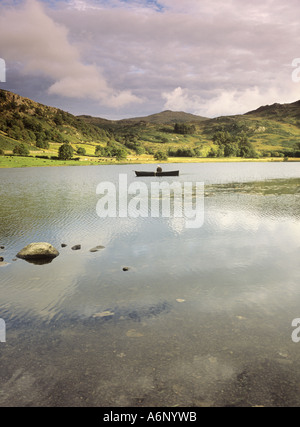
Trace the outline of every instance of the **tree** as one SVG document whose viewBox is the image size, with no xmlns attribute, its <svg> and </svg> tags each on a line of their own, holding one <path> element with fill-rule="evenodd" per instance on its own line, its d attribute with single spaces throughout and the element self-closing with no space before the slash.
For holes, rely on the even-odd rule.
<svg viewBox="0 0 300 427">
<path fill-rule="evenodd" d="M 229 143 L 231 144 L 226 144 L 224 147 L 224 156 L 227 157 L 232 157 L 237 156 L 238 152 L 238 148 L 237 144 L 233 143 Z"/>
<path fill-rule="evenodd" d="M 117 148 L 114 153 L 113 155 L 115 156 L 117 160 L 122 160 L 127 159 L 127 151 L 121 148 Z"/>
<path fill-rule="evenodd" d="M 174 128 L 174 133 L 186 135 L 195 133 L 196 129 L 195 125 L 188 125 L 184 123 L 175 123 Z"/>
<path fill-rule="evenodd" d="M 145 153 L 145 148 L 141 146 L 136 146 L 135 150 L 137 155 L 140 155 Z"/>
<path fill-rule="evenodd" d="M 239 156 L 245 158 L 256 158 L 257 156 L 257 154 L 255 150 L 253 145 L 250 142 L 241 140 L 239 143 Z"/>
<path fill-rule="evenodd" d="M 40 148 L 45 149 L 49 149 L 49 142 L 42 138 L 41 137 L 37 137 L 36 144 L 37 147 Z"/>
<path fill-rule="evenodd" d="M 228 131 L 218 131 L 214 134 L 212 139 L 215 145 L 219 145 L 219 146 L 227 144 L 232 142 L 232 137 Z"/>
<path fill-rule="evenodd" d="M 15 146 L 13 150 L 13 154 L 21 156 L 29 156 L 30 153 L 28 147 L 24 144 L 20 144 L 16 146 Z"/>
<path fill-rule="evenodd" d="M 169 149 L 168 151 L 168 155 L 172 157 L 195 157 L 196 155 L 194 149 L 186 148 L 180 148 L 176 150 Z"/>
<path fill-rule="evenodd" d="M 65 143 L 59 147 L 59 151 L 58 155 L 59 159 L 64 160 L 69 160 L 72 158 L 74 150 L 72 146 L 69 144 Z"/>
<path fill-rule="evenodd" d="M 201 157 L 202 155 L 201 149 L 197 148 L 196 148 L 193 150 L 194 152 L 195 157 Z"/>
<path fill-rule="evenodd" d="M 212 147 L 209 152 L 207 156 L 208 157 L 213 158 L 217 157 L 218 153 L 216 149 L 213 147 Z"/>
<path fill-rule="evenodd" d="M 57 112 L 53 119 L 54 123 L 59 126 L 59 125 L 63 125 L 63 118 L 61 113 L 59 112 Z"/>
<path fill-rule="evenodd" d="M 96 145 L 95 151 L 95 155 L 99 157 L 105 156 L 104 155 L 104 147 L 103 147 L 99 145 L 97 147 Z"/>
<path fill-rule="evenodd" d="M 159 161 L 164 160 L 168 160 L 168 156 L 166 152 L 160 150 L 158 151 L 154 154 L 154 159 Z"/>
<path fill-rule="evenodd" d="M 3 150 L 3 149 L 0 148 L 0 155 L 4 155 L 5 154 Z"/>
<path fill-rule="evenodd" d="M 47 141 L 47 137 L 45 133 L 45 132 L 41 131 L 43 132 L 38 132 L 35 134 L 36 138 L 36 146 L 43 149 L 48 149 L 49 147 L 49 142 Z"/>
<path fill-rule="evenodd" d="M 80 155 L 85 156 L 86 154 L 86 149 L 82 147 L 79 147 L 77 150 L 77 154 Z"/>
</svg>

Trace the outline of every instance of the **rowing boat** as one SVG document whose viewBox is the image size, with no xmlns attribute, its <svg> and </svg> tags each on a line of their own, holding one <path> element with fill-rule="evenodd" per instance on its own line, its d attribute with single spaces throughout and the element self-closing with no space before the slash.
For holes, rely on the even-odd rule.
<svg viewBox="0 0 300 427">
<path fill-rule="evenodd" d="M 179 172 L 178 170 L 176 171 L 171 171 L 155 172 L 139 171 L 135 171 L 137 177 L 144 177 L 155 176 L 159 177 L 168 176 L 179 176 Z"/>
</svg>

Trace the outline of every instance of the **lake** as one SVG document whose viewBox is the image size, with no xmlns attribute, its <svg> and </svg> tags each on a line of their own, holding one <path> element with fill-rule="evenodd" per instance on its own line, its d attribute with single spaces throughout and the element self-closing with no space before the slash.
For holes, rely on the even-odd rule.
<svg viewBox="0 0 300 427">
<path fill-rule="evenodd" d="M 132 169 L 151 170 L 155 165 L 138 165 L 0 169 L 1 195 L 0 218 L 0 254 L 7 263 L 0 268 L 0 317 L 6 324 L 6 342 L 0 342 L 0 406 L 99 406 L 124 407 L 195 406 L 300 406 L 300 344 L 292 341 L 292 320 L 300 317 L 300 163 L 211 163 L 162 165 L 164 170 L 180 169 L 180 177 L 158 178 L 136 178 Z M 197 228 L 188 228 L 184 218 L 145 215 L 136 217 L 100 217 L 96 207 L 102 196 L 95 191 L 100 183 L 108 182 L 118 187 L 120 173 L 127 176 L 128 185 L 138 181 L 150 190 L 151 182 L 204 183 L 204 211 L 203 224 Z M 61 252 L 51 263 L 39 265 L 15 258 L 18 251 L 31 242 L 49 242 Z M 71 250 L 77 244 L 81 245 L 81 250 Z M 98 246 L 103 246 L 94 252 L 89 251 Z"/>
</svg>

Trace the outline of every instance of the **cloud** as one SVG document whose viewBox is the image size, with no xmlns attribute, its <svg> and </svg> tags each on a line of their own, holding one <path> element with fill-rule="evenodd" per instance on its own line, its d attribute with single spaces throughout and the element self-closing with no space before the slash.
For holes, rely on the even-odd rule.
<svg viewBox="0 0 300 427">
<path fill-rule="evenodd" d="M 201 100 L 198 96 L 189 97 L 186 89 L 182 89 L 181 87 L 177 87 L 177 88 L 170 92 L 164 92 L 161 97 L 167 101 L 164 105 L 164 109 L 170 110 L 181 111 L 185 111 L 193 109 L 198 109 L 201 104 Z"/>
<path fill-rule="evenodd" d="M 276 103 L 282 97 L 282 93 L 285 93 L 285 98 L 287 102 L 293 102 L 295 99 L 295 90 L 294 85 L 290 84 L 286 89 L 276 87 L 263 89 L 258 87 L 248 88 L 242 91 L 234 90 L 223 91 L 218 89 L 215 94 L 211 93 L 209 100 L 194 94 L 189 94 L 189 90 L 179 87 L 170 92 L 166 92 L 162 93 L 162 98 L 166 100 L 164 105 L 164 109 L 179 111 L 189 111 L 197 115 L 208 117 L 217 117 L 227 115 L 231 115 L 242 114 L 257 109 L 259 106 Z"/>
<path fill-rule="evenodd" d="M 222 92 L 214 98 L 210 99 L 208 102 L 200 104 L 195 109 L 195 114 L 203 115 L 207 117 L 217 117 L 227 115 L 229 111 L 231 115 L 242 114 L 257 109 L 259 106 L 276 103 L 282 97 L 282 93 L 275 88 L 269 88 L 264 91 L 257 87 L 252 88 L 247 88 L 242 91 L 233 90 L 226 92 Z M 291 102 L 295 100 L 293 96 L 291 97 L 285 97 Z"/>
<path fill-rule="evenodd" d="M 31 0 L 20 6 L 6 7 L 0 11 L 0 38 L 1 56 L 8 60 L 20 61 L 28 78 L 35 74 L 39 80 L 41 74 L 52 79 L 48 95 L 60 95 L 66 98 L 65 104 L 70 111 L 73 98 L 81 99 L 82 112 L 97 100 L 102 102 L 101 108 L 96 111 L 97 115 L 112 113 L 114 108 L 119 107 L 123 116 L 144 115 L 166 109 L 178 109 L 207 116 L 242 113 L 272 102 L 292 102 L 300 98 L 300 83 L 292 82 L 292 61 L 300 55 L 298 41 L 298 18 L 300 7 L 299 0 L 291 0 L 288 4 L 278 0 L 242 2 L 238 0 L 223 1 L 219 0 L 159 0 L 155 1 L 139 0 L 126 1 L 116 0 L 62 0 L 55 2 L 55 7 L 49 7 L 48 1 Z"/>
<path fill-rule="evenodd" d="M 90 65 L 83 62 L 78 48 L 69 41 L 67 27 L 57 23 L 47 15 L 41 4 L 35 0 L 28 0 L 18 8 L 6 8 L 0 12 L 0 45 L 2 54 L 10 61 L 16 61 L 22 64 L 22 71 L 24 75 L 34 74 L 49 77 L 55 82 L 49 88 L 49 94 L 54 94 L 71 98 L 88 98 L 97 100 L 108 106 L 120 107 L 133 102 L 140 102 L 140 99 L 128 90 L 118 92 L 111 87 L 95 65 Z M 83 7 L 83 2 L 76 2 Z"/>
</svg>

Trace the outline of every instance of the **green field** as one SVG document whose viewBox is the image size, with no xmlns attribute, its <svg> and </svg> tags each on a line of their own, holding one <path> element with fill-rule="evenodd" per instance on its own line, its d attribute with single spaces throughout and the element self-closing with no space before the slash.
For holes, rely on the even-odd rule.
<svg viewBox="0 0 300 427">
<path fill-rule="evenodd" d="M 129 156 L 126 160 L 118 161 L 116 159 L 98 158 L 89 158 L 83 157 L 79 160 L 61 160 L 43 159 L 35 157 L 9 156 L 0 156 L 0 168 L 19 168 L 28 167 L 75 166 L 83 166 L 92 165 L 97 166 L 101 165 L 122 164 L 151 164 L 155 165 L 159 163 L 154 160 L 152 156 L 143 155 L 141 156 Z M 285 160 L 277 158 L 244 159 L 239 157 L 229 158 L 185 158 L 174 157 L 167 160 L 169 161 L 163 161 L 162 164 L 175 163 L 182 163 L 227 162 L 266 162 L 275 161 L 280 162 Z M 289 161 L 300 161 L 299 159 L 294 158 L 290 158 Z"/>
</svg>

